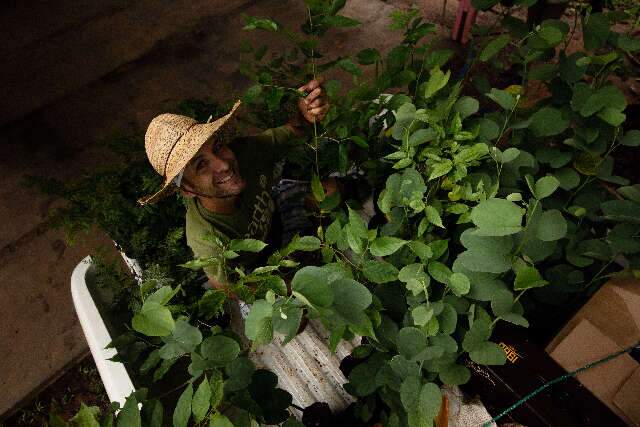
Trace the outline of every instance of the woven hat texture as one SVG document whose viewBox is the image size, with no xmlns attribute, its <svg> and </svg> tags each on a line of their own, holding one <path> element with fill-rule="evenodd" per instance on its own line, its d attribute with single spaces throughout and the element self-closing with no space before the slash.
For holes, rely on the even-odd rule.
<svg viewBox="0 0 640 427">
<path fill-rule="evenodd" d="M 140 199 L 138 203 L 145 204 L 154 203 L 177 189 L 172 184 L 173 180 L 207 141 L 212 137 L 224 133 L 229 128 L 228 123 L 242 102 L 237 101 L 228 114 L 210 123 L 199 123 L 190 117 L 174 114 L 162 114 L 154 118 L 149 125 L 145 137 L 145 149 L 149 160 L 154 169 L 164 178 L 162 187 L 157 193 Z M 223 138 L 224 143 L 229 142 L 230 138 Z"/>
</svg>

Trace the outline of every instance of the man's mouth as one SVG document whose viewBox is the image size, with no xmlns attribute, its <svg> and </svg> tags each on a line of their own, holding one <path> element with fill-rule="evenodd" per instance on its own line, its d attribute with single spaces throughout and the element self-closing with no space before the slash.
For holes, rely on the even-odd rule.
<svg viewBox="0 0 640 427">
<path fill-rule="evenodd" d="M 215 180 L 214 183 L 217 185 L 225 184 L 226 183 L 233 179 L 236 175 L 235 172 L 231 171 L 229 173 Z"/>
</svg>

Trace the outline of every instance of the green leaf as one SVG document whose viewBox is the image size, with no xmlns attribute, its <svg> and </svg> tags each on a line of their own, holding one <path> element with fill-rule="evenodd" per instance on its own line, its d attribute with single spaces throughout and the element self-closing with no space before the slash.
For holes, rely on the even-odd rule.
<svg viewBox="0 0 640 427">
<path fill-rule="evenodd" d="M 341 239 L 342 229 L 340 221 L 336 219 L 329 225 L 325 231 L 325 236 L 324 234 L 325 241 L 329 244 L 334 244 Z"/>
<path fill-rule="evenodd" d="M 508 92 L 494 88 L 492 88 L 490 92 L 486 96 L 491 99 L 499 105 L 504 109 L 508 111 L 512 110 L 516 106 L 516 101 L 514 97 Z"/>
<path fill-rule="evenodd" d="M 464 96 L 459 98 L 454 105 L 454 110 L 460 114 L 460 118 L 463 120 L 468 117 L 478 112 L 479 108 L 479 102 L 474 98 L 468 96 Z"/>
<path fill-rule="evenodd" d="M 354 235 L 360 238 L 368 238 L 368 232 L 367 225 L 359 214 L 348 206 L 348 212 L 349 224 Z"/>
<path fill-rule="evenodd" d="M 371 48 L 366 49 L 362 50 L 358 53 L 356 57 L 358 62 L 363 65 L 368 65 L 373 64 L 381 59 L 380 53 L 377 49 Z"/>
<path fill-rule="evenodd" d="M 567 167 L 556 170 L 554 174 L 559 183 L 560 188 L 567 191 L 572 189 L 576 187 L 580 184 L 580 178 L 577 172 L 571 168 Z"/>
<path fill-rule="evenodd" d="M 274 311 L 272 320 L 273 324 L 273 329 L 285 336 L 283 343 L 284 345 L 294 338 L 299 328 L 303 313 L 302 309 L 298 307 L 288 306 L 278 308 L 274 307 Z"/>
<path fill-rule="evenodd" d="M 245 25 L 242 30 L 251 31 L 258 29 L 261 29 L 274 32 L 278 31 L 279 27 L 277 23 L 271 19 L 265 18 L 260 18 L 249 16 L 245 16 Z"/>
<path fill-rule="evenodd" d="M 323 19 L 325 25 L 332 27 L 351 27 L 359 25 L 360 23 L 359 21 L 345 16 L 339 15 L 325 15 Z"/>
<path fill-rule="evenodd" d="M 529 129 L 533 132 L 535 136 L 540 137 L 551 136 L 559 134 L 566 130 L 569 126 L 569 119 L 558 109 L 551 107 L 543 107 L 532 115 L 530 119 Z"/>
<path fill-rule="evenodd" d="M 489 60 L 505 47 L 509 44 L 511 38 L 509 34 L 502 34 L 492 40 L 484 47 L 479 56 L 480 61 L 485 62 Z"/>
<path fill-rule="evenodd" d="M 343 58 L 337 62 L 337 65 L 345 71 L 355 76 L 361 76 L 362 74 L 362 70 L 349 58 Z"/>
<path fill-rule="evenodd" d="M 440 333 L 445 334 L 451 334 L 455 332 L 457 324 L 457 320 L 458 315 L 454 307 L 448 303 L 444 303 L 442 311 L 438 316 L 438 321 L 440 325 Z"/>
<path fill-rule="evenodd" d="M 192 405 L 192 409 L 194 420 L 198 423 L 204 420 L 207 414 L 210 407 L 212 391 L 208 380 L 206 376 L 205 376 L 193 396 Z"/>
<path fill-rule="evenodd" d="M 478 347 L 484 342 L 488 340 L 491 334 L 491 330 L 490 321 L 483 319 L 478 319 L 473 322 L 473 324 L 467 333 L 466 333 L 462 343 L 462 347 L 464 350 L 469 352 Z"/>
<path fill-rule="evenodd" d="M 441 161 L 433 164 L 430 169 L 429 180 L 435 179 L 447 174 L 451 171 L 453 167 L 453 163 L 448 159 L 444 159 Z"/>
<path fill-rule="evenodd" d="M 186 427 L 189 420 L 191 416 L 191 408 L 193 393 L 193 387 L 190 382 L 179 398 L 173 414 L 173 427 Z"/>
<path fill-rule="evenodd" d="M 442 405 L 442 395 L 439 387 L 433 383 L 428 383 L 423 385 L 421 391 L 420 391 L 418 407 L 421 414 L 420 418 L 426 421 L 430 426 L 434 419 L 438 414 Z"/>
<path fill-rule="evenodd" d="M 264 98 L 266 106 L 268 111 L 275 111 L 279 109 L 283 97 L 285 93 L 284 89 L 277 87 L 278 88 L 273 88 L 267 91 Z"/>
<path fill-rule="evenodd" d="M 159 356 L 163 359 L 171 359 L 193 351 L 197 345 L 202 342 L 202 335 L 199 329 L 191 325 L 186 320 L 179 320 L 175 323 L 175 327 L 170 336 L 165 339 L 164 338 L 165 344 L 159 351 Z"/>
<path fill-rule="evenodd" d="M 465 275 L 461 273 L 453 273 L 449 278 L 449 284 L 448 282 L 449 287 L 456 296 L 464 295 L 468 293 L 470 289 L 470 283 L 469 278 Z"/>
<path fill-rule="evenodd" d="M 640 204 L 634 202 L 630 200 L 610 200 L 601 204 L 601 208 L 605 219 L 622 222 L 635 223 L 640 223 Z"/>
<path fill-rule="evenodd" d="M 480 236 L 503 236 L 518 233 L 522 228 L 521 223 L 525 211 L 514 203 L 504 199 L 493 198 L 483 201 L 471 210 L 471 219 L 478 228 L 476 234 Z"/>
<path fill-rule="evenodd" d="M 564 238 L 567 232 L 567 223 L 560 211 L 554 209 L 552 210 L 544 211 L 541 215 L 539 221 L 539 226 L 535 228 L 537 238 L 543 241 L 555 241 Z"/>
<path fill-rule="evenodd" d="M 619 187 L 616 191 L 625 198 L 640 204 L 640 184 L 634 184 L 634 185 Z"/>
<path fill-rule="evenodd" d="M 439 212 L 432 206 L 426 206 L 424 212 L 425 210 L 425 215 L 429 222 L 441 228 L 444 228 Z"/>
<path fill-rule="evenodd" d="M 436 261 L 430 261 L 428 265 L 428 269 L 429 275 L 439 282 L 444 284 L 448 284 L 451 274 L 452 276 L 452 271 L 444 264 L 440 262 Z"/>
<path fill-rule="evenodd" d="M 606 107 L 597 113 L 597 116 L 612 126 L 616 127 L 621 125 L 626 119 L 626 115 L 615 109 L 610 107 Z"/>
<path fill-rule="evenodd" d="M 553 64 L 541 64 L 531 68 L 528 74 L 529 79 L 534 80 L 550 81 L 554 78 L 556 74 L 558 69 L 557 65 Z"/>
<path fill-rule="evenodd" d="M 222 401 L 223 397 L 223 391 L 224 383 L 222 375 L 218 370 L 213 370 L 211 373 L 211 377 L 209 381 L 211 392 L 210 403 L 211 409 L 216 409 Z M 243 359 L 237 359 L 232 362 L 232 366 L 242 360 Z M 233 372 L 233 368 L 229 371 Z"/>
<path fill-rule="evenodd" d="M 512 293 L 505 289 L 503 290 L 499 290 L 495 292 L 491 299 L 491 307 L 493 312 L 496 317 L 499 317 L 511 312 L 513 308 L 514 303 L 514 299 Z"/>
<path fill-rule="evenodd" d="M 506 361 L 506 355 L 503 349 L 498 345 L 492 342 L 486 341 L 476 346 L 473 350 L 469 352 L 469 357 L 476 363 L 484 365 L 503 365 Z"/>
<path fill-rule="evenodd" d="M 201 354 L 205 359 L 218 365 L 223 365 L 235 360 L 240 351 L 240 347 L 236 341 L 230 338 L 220 335 L 216 335 L 205 338 L 201 345 Z"/>
<path fill-rule="evenodd" d="M 169 309 L 155 302 L 146 300 L 140 311 L 133 316 L 132 323 L 133 330 L 148 336 L 167 336 L 173 331 L 175 324 L 171 313 Z"/>
<path fill-rule="evenodd" d="M 181 290 L 180 286 L 173 289 L 169 286 L 162 286 L 162 287 L 149 296 L 145 299 L 145 303 L 156 303 L 161 305 L 165 305 Z"/>
<path fill-rule="evenodd" d="M 304 236 L 297 239 L 294 238 L 290 244 L 290 247 L 295 251 L 314 251 L 320 249 L 321 241 L 317 237 L 313 236 Z"/>
<path fill-rule="evenodd" d="M 557 178 L 551 175 L 548 175 L 541 178 L 536 181 L 535 186 L 534 196 L 538 199 L 542 199 L 548 197 L 556 191 L 560 184 Z"/>
<path fill-rule="evenodd" d="M 320 179 L 317 174 L 313 173 L 311 181 L 311 185 L 312 193 L 313 194 L 316 201 L 320 202 L 324 200 L 325 196 L 324 189 L 320 180 Z"/>
<path fill-rule="evenodd" d="M 144 362 L 140 367 L 140 373 L 145 375 L 159 363 L 160 363 L 161 359 L 158 348 L 150 352 L 147 358 Z"/>
<path fill-rule="evenodd" d="M 336 280 L 331 283 L 331 288 L 334 295 L 334 303 L 333 307 L 337 314 L 349 323 L 357 325 L 362 325 L 367 323 L 368 319 L 363 311 L 372 303 L 372 296 L 370 292 L 365 286 L 354 280 L 346 278 Z"/>
<path fill-rule="evenodd" d="M 272 319 L 273 313 L 273 309 L 272 304 L 265 300 L 257 300 L 253 305 L 245 321 L 245 335 L 257 345 L 267 344 L 272 341 L 273 335 Z"/>
<path fill-rule="evenodd" d="M 419 129 L 412 134 L 409 139 L 409 145 L 413 147 L 418 146 L 425 143 L 433 140 L 437 137 L 437 133 L 433 129 L 429 128 L 430 129 Z M 407 155 L 403 152 L 400 152 L 403 156 Z"/>
<path fill-rule="evenodd" d="M 584 49 L 590 51 L 603 47 L 605 45 L 610 33 L 610 26 L 609 19 L 603 13 L 591 13 L 583 24 L 583 33 Z"/>
<path fill-rule="evenodd" d="M 82 427 L 101 427 L 95 417 L 99 414 L 99 408 L 94 406 L 90 407 L 86 406 L 83 402 L 79 410 L 69 421 L 75 426 Z M 140 424 L 138 421 L 138 427 Z M 137 412 L 137 406 L 136 409 Z M 139 419 L 139 413 L 138 416 Z"/>
<path fill-rule="evenodd" d="M 267 244 L 259 240 L 253 239 L 243 239 L 241 240 L 232 240 L 229 244 L 229 249 L 233 251 L 239 251 L 252 252 L 256 253 L 259 252 L 267 246 Z"/>
<path fill-rule="evenodd" d="M 169 370 L 176 362 L 179 359 L 172 359 L 168 360 L 163 360 L 159 367 L 154 371 L 153 377 L 153 381 L 156 382 L 163 378 L 164 376 Z"/>
<path fill-rule="evenodd" d="M 364 262 L 363 266 L 363 273 L 366 278 L 372 282 L 379 284 L 385 283 L 397 280 L 398 276 L 398 271 L 396 267 L 385 261 L 372 260 Z"/>
<path fill-rule="evenodd" d="M 121 412 L 118 414 L 118 418 L 117 427 L 141 427 L 141 418 L 137 400 L 133 392 L 126 400 Z"/>
<path fill-rule="evenodd" d="M 640 146 L 640 130 L 631 130 L 626 132 L 620 142 L 621 144 L 626 146 L 635 147 Z"/>
<path fill-rule="evenodd" d="M 242 390 L 247 387 L 251 382 L 252 376 L 255 371 L 255 367 L 252 361 L 245 357 L 239 357 L 234 360 L 226 370 L 229 378 L 224 383 L 224 393 Z"/>
<path fill-rule="evenodd" d="M 624 94 L 616 87 L 612 85 L 606 85 L 591 93 L 584 100 L 579 111 L 582 116 L 588 117 L 604 109 L 610 108 L 613 111 L 620 111 L 624 110 L 627 104 Z M 586 93 L 590 93 L 583 89 L 579 89 Z"/>
<path fill-rule="evenodd" d="M 262 92 L 262 85 L 260 84 L 255 84 L 248 88 L 243 98 L 243 102 L 249 104 L 253 103 L 258 97 Z"/>
<path fill-rule="evenodd" d="M 370 249 L 371 254 L 375 256 L 386 256 L 390 255 L 394 253 L 407 243 L 407 241 L 395 237 L 387 236 L 377 237 L 371 244 Z"/>
<path fill-rule="evenodd" d="M 549 47 L 553 47 L 559 44 L 563 40 L 564 36 L 563 32 L 558 28 L 554 26 L 547 25 L 543 25 L 538 32 L 538 36 L 546 42 Z"/>
<path fill-rule="evenodd" d="M 528 266 L 520 269 L 516 272 L 516 276 L 514 284 L 514 290 L 523 290 L 533 288 L 546 286 L 549 282 L 543 279 L 539 272 L 535 267 Z"/>
<path fill-rule="evenodd" d="M 146 400 L 142 408 L 142 421 L 143 419 L 146 427 L 162 427 L 163 423 L 164 413 L 164 408 L 161 402 L 158 399 Z M 107 425 L 103 424 L 102 427 L 107 427 Z"/>
<path fill-rule="evenodd" d="M 397 338 L 398 352 L 407 359 L 410 360 L 417 356 L 427 348 L 427 339 L 424 333 L 420 329 L 413 327 L 406 327 L 399 330 Z"/>
<path fill-rule="evenodd" d="M 466 383 L 469 381 L 471 374 L 467 367 L 452 363 L 439 371 L 439 377 L 442 382 L 447 385 L 461 385 Z"/>
<path fill-rule="evenodd" d="M 463 232 L 461 236 L 461 243 L 470 250 L 460 253 L 454 264 L 458 263 L 466 269 L 474 272 L 497 273 L 505 272 L 511 268 L 511 263 L 509 255 L 513 247 L 513 239 L 509 236 L 492 237 L 490 236 L 479 236 L 476 229 L 468 229 Z"/>
<path fill-rule="evenodd" d="M 426 325 L 433 316 L 434 312 L 433 309 L 425 304 L 422 304 L 415 307 L 411 310 L 411 315 L 414 321 L 414 324 L 418 326 L 422 326 Z"/>
<path fill-rule="evenodd" d="M 432 249 L 427 245 L 422 242 L 418 241 L 412 241 L 407 244 L 411 249 L 423 262 L 427 260 L 433 256 Z"/>
<path fill-rule="evenodd" d="M 323 268 L 311 266 L 307 266 L 297 271 L 292 281 L 292 289 L 297 298 L 302 297 L 303 302 L 308 303 L 313 306 L 322 307 L 330 307 L 333 301 L 333 296 L 328 284 L 328 280 L 326 272 Z"/>
<path fill-rule="evenodd" d="M 209 427 L 234 427 L 234 424 L 224 415 L 220 413 L 216 412 L 210 419 Z"/>
<path fill-rule="evenodd" d="M 449 80 L 450 76 L 450 69 L 445 74 L 438 67 L 432 69 L 430 73 L 430 77 L 426 84 L 424 94 L 424 98 L 428 99 L 440 90 L 446 85 Z"/>
</svg>

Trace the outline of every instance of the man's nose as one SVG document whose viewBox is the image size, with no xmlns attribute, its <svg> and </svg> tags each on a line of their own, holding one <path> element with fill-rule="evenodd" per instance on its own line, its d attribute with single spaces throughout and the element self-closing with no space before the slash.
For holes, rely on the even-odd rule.
<svg viewBox="0 0 640 427">
<path fill-rule="evenodd" d="M 230 167 L 230 163 L 228 161 L 221 157 L 217 155 L 212 153 L 211 156 L 210 160 L 212 169 L 214 173 L 226 172 Z"/>
</svg>

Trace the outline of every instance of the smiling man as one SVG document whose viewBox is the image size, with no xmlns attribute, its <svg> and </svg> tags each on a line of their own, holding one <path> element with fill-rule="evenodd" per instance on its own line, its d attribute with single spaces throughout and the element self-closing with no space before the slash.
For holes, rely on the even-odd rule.
<svg viewBox="0 0 640 427">
<path fill-rule="evenodd" d="M 222 249 L 212 235 L 223 241 L 230 239 L 247 238 L 266 240 L 270 231 L 275 205 L 270 192 L 281 177 L 283 153 L 296 137 L 304 134 L 308 125 L 323 119 L 329 108 L 322 91 L 321 80 L 313 80 L 298 89 L 309 94 L 297 102 L 303 120 L 292 120 L 285 125 L 253 136 L 234 137 L 234 117 L 240 105 L 238 100 L 229 113 L 211 123 L 200 124 L 191 118 L 174 114 L 163 114 L 153 119 L 148 128 L 145 137 L 145 147 L 150 163 L 164 178 L 163 188 L 155 194 L 140 200 L 141 205 L 153 203 L 178 188 L 187 199 L 186 228 L 187 242 L 197 258 L 220 256 Z M 213 287 L 224 289 L 226 284 L 223 272 L 219 266 L 208 266 L 205 271 Z"/>
</svg>

